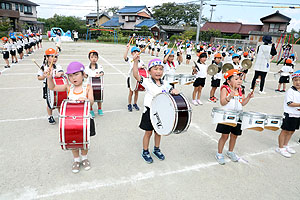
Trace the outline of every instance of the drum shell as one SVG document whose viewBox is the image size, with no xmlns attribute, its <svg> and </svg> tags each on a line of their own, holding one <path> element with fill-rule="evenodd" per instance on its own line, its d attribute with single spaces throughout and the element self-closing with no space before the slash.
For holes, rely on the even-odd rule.
<svg viewBox="0 0 300 200">
<path fill-rule="evenodd" d="M 67 92 L 65 91 L 54 91 L 54 108 L 60 107 L 63 101 L 63 100 L 67 99 Z M 60 78 L 55 78 L 53 79 L 56 86 L 57 85 L 63 85 L 67 83 L 67 79 L 64 77 L 58 77 Z"/>
<path fill-rule="evenodd" d="M 242 130 L 249 129 L 259 131 L 263 131 L 264 129 L 264 128 L 266 117 L 267 116 L 261 113 L 249 112 L 243 112 L 241 115 L 242 124 L 241 128 Z"/>
<path fill-rule="evenodd" d="M 187 130 L 189 123 L 189 122 L 191 118 L 191 114 L 190 109 L 187 103 L 182 95 L 172 95 L 176 103 L 177 107 L 177 124 L 173 132 L 176 134 L 182 133 L 183 131 Z"/>
<path fill-rule="evenodd" d="M 179 84 L 182 85 L 190 85 L 190 84 L 194 83 L 194 82 L 196 78 L 194 75 L 188 75 L 182 74 L 180 75 Z"/>
<path fill-rule="evenodd" d="M 265 122 L 265 124 L 264 128 L 269 130 L 276 131 L 281 128 L 283 118 L 282 117 L 282 116 L 267 115 Z"/>
<path fill-rule="evenodd" d="M 93 91 L 93 95 L 95 103 L 96 102 L 103 102 L 103 89 L 104 91 L 103 77 L 91 77 L 91 84 Z"/>
<path fill-rule="evenodd" d="M 180 79 L 180 75 L 172 74 L 165 74 L 164 79 L 164 80 L 168 82 L 168 83 L 175 84 L 179 83 Z"/>
<path fill-rule="evenodd" d="M 213 124 L 218 124 L 218 123 L 227 125 L 235 127 L 239 121 L 240 118 L 239 117 L 241 112 L 239 111 L 230 110 L 226 110 L 221 108 L 213 108 L 212 113 L 212 118 Z"/>
<path fill-rule="evenodd" d="M 89 101 L 79 102 L 72 102 L 64 99 L 60 112 L 59 124 L 60 130 L 60 142 L 62 150 L 81 149 L 89 149 L 90 133 L 90 118 L 89 113 L 90 103 Z"/>
</svg>

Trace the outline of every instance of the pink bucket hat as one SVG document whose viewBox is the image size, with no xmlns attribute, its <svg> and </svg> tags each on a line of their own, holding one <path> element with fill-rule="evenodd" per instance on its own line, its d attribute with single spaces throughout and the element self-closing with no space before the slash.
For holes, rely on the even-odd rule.
<svg viewBox="0 0 300 200">
<path fill-rule="evenodd" d="M 66 74 L 71 74 L 82 71 L 83 72 L 85 68 L 83 64 L 79 62 L 72 62 L 68 65 Z"/>
</svg>

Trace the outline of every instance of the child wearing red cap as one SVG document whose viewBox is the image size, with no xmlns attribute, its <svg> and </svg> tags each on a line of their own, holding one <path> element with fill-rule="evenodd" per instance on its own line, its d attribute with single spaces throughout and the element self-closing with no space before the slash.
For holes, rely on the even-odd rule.
<svg viewBox="0 0 300 200">
<path fill-rule="evenodd" d="M 3 43 L 2 51 L 3 57 L 3 58 L 6 64 L 7 65 L 3 67 L 5 68 L 10 68 L 9 61 L 9 57 L 10 45 L 8 41 L 8 38 L 6 37 L 2 37 L 1 39 Z"/>
<path fill-rule="evenodd" d="M 279 70 L 280 75 L 278 87 L 275 91 L 276 92 L 285 92 L 286 90 L 286 84 L 290 82 L 289 79 L 290 81 L 290 76 L 293 72 L 292 64 L 292 60 L 291 59 L 287 59 L 285 62 L 286 65 L 282 65 L 284 66 Z M 281 89 L 281 85 L 283 85 L 283 90 L 279 90 Z"/>
<path fill-rule="evenodd" d="M 74 101 L 80 101 L 89 100 L 92 106 L 94 102 L 93 91 L 90 85 L 84 83 L 84 65 L 79 62 L 72 62 L 68 65 L 66 74 L 68 75 L 69 80 L 71 84 L 59 85 L 55 85 L 53 81 L 53 70 L 48 68 L 47 73 L 47 82 L 50 90 L 57 91 L 68 91 L 68 99 Z M 90 163 L 87 157 L 88 151 L 81 149 L 81 162 L 80 159 L 80 152 L 79 154 L 80 149 L 73 149 L 72 152 L 74 158 L 74 162 L 72 166 L 72 172 L 77 174 L 80 170 L 80 164 L 82 164 L 84 169 L 87 170 L 91 169 Z M 96 135 L 94 122 L 93 118 L 90 118 L 90 136 Z"/>
<path fill-rule="evenodd" d="M 91 78 L 94 77 L 103 77 L 104 75 L 104 73 L 103 66 L 97 64 L 98 58 L 98 52 L 94 50 L 93 50 L 89 52 L 88 57 L 90 61 L 90 63 L 89 68 L 86 68 L 85 71 L 85 75 L 90 78 L 89 82 L 91 82 Z M 97 102 L 98 108 L 98 114 L 100 115 L 104 115 L 103 111 L 102 110 L 102 104 L 101 102 Z M 91 109 L 90 114 L 91 112 L 92 117 L 95 117 L 95 114 L 92 108 L 93 105 L 91 105 Z"/>
<path fill-rule="evenodd" d="M 137 54 L 132 58 L 134 59 L 133 70 L 133 74 L 136 80 L 145 88 L 146 92 L 144 100 L 144 112 L 141 119 L 140 128 L 145 131 L 143 139 L 143 147 L 142 158 L 149 164 L 153 162 L 152 156 L 151 158 L 148 148 L 151 136 L 154 129 L 151 122 L 150 117 L 150 112 L 152 99 L 158 94 L 164 92 L 169 92 L 173 94 L 178 94 L 179 92 L 171 87 L 167 82 L 162 80 L 163 72 L 164 72 L 163 67 L 164 69 L 163 62 L 159 59 L 154 59 L 149 62 L 148 66 L 148 70 L 150 77 L 146 79 L 138 74 L 138 65 L 139 55 Z M 155 136 L 154 137 L 154 141 L 155 143 L 153 153 L 159 160 L 164 160 L 165 157 L 160 150 L 159 146 L 160 146 L 161 135 L 159 135 L 154 131 Z"/>
<path fill-rule="evenodd" d="M 220 87 L 221 83 L 222 75 L 222 65 L 223 65 L 221 61 L 222 61 L 222 57 L 220 53 L 218 53 L 214 55 L 214 61 L 213 59 L 212 64 L 214 64 L 218 66 L 218 73 L 211 77 L 211 83 L 210 98 L 207 100 L 210 102 L 216 103 L 218 99 L 215 97 L 215 93 L 218 87 Z"/>
<path fill-rule="evenodd" d="M 47 79 L 47 75 L 46 73 L 52 62 L 53 66 L 53 77 L 62 77 L 64 74 L 62 67 L 58 64 L 57 63 L 58 59 L 58 55 L 56 51 L 52 48 L 50 48 L 45 51 L 44 60 L 40 70 L 38 71 L 37 75 L 37 79 L 41 81 L 43 81 L 43 97 L 46 101 L 47 105 L 45 106 L 47 107 L 48 119 L 49 124 L 53 125 L 56 123 L 52 114 L 53 112 L 53 108 L 50 108 L 50 106 L 48 100 L 48 92 Z"/>
<path fill-rule="evenodd" d="M 220 99 L 220 103 L 222 108 L 229 110 L 242 111 L 242 107 L 246 105 L 253 96 L 253 93 L 249 93 L 245 99 L 244 92 L 242 89 L 242 72 L 235 69 L 231 69 L 224 74 L 224 77 L 226 80 L 221 88 Z M 222 134 L 218 142 L 218 151 L 215 157 L 219 164 L 224 165 L 225 163 L 224 157 L 222 153 L 223 153 L 224 146 L 230 134 L 229 148 L 226 154 L 233 162 L 237 162 L 238 160 L 237 156 L 233 151 L 236 143 L 237 137 L 242 135 L 241 124 L 239 124 L 235 127 L 223 124 L 217 124 L 216 132 L 220 133 Z"/>
</svg>

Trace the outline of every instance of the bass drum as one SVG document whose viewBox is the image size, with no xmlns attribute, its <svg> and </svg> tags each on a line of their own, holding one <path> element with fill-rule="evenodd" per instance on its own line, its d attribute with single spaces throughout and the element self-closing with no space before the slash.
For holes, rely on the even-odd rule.
<svg viewBox="0 0 300 200">
<path fill-rule="evenodd" d="M 53 91 L 48 88 L 47 84 L 46 83 L 47 93 L 47 97 L 46 99 L 48 107 L 51 109 L 59 108 L 61 105 L 63 101 L 63 100 L 67 99 L 67 91 Z M 63 76 L 64 77 L 58 77 L 53 78 L 54 84 L 57 85 L 64 85 L 68 83 L 68 82 L 67 78 Z"/>
<path fill-rule="evenodd" d="M 103 80 L 103 76 L 99 77 L 91 77 L 90 81 L 91 87 L 92 85 L 93 93 L 94 101 L 97 102 L 103 102 L 103 93 L 104 87 Z"/>
<path fill-rule="evenodd" d="M 192 110 L 190 105 L 186 97 L 182 94 L 177 95 L 173 95 L 166 93 L 161 93 L 154 97 L 152 101 L 150 112 L 150 119 L 155 131 L 160 135 L 179 134 L 185 132 L 189 128 L 191 120 Z"/>
</svg>

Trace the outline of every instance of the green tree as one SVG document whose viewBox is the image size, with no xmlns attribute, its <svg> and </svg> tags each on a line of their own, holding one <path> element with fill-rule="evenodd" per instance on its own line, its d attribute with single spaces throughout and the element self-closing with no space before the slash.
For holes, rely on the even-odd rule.
<svg viewBox="0 0 300 200">
<path fill-rule="evenodd" d="M 197 25 L 198 21 L 199 5 L 195 4 L 177 4 L 174 2 L 170 2 L 168 3 L 163 3 L 162 5 L 158 5 L 153 8 L 154 15 L 153 13 L 153 15 L 160 25 L 176 25 L 179 23 L 186 23 L 184 24 L 193 26 Z M 207 20 L 207 19 L 203 17 L 202 18 L 202 22 L 208 21 Z"/>
<path fill-rule="evenodd" d="M 107 9 L 106 10 L 107 13 L 112 12 L 114 14 L 116 14 L 119 9 L 119 7 L 115 6 L 116 7 L 111 7 Z"/>
<path fill-rule="evenodd" d="M 7 36 L 9 31 L 12 28 L 10 22 L 8 18 L 3 18 L 5 19 L 0 20 L 0 37 Z"/>
<path fill-rule="evenodd" d="M 141 27 L 141 31 L 145 31 L 145 32 L 149 30 L 148 26 L 145 25 Z"/>
</svg>

